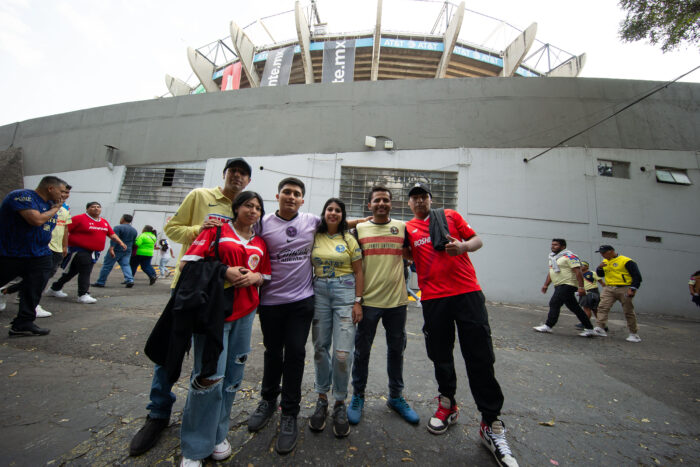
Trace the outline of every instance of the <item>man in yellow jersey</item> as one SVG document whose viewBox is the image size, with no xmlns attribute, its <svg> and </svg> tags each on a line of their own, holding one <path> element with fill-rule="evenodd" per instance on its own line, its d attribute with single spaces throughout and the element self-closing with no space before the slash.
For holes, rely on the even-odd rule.
<svg viewBox="0 0 700 467">
<path fill-rule="evenodd" d="M 605 279 L 606 285 L 603 289 L 598 309 L 597 324 L 595 331 L 598 336 L 608 336 L 605 330 L 607 323 L 608 315 L 613 304 L 617 301 L 621 302 L 630 334 L 625 341 L 636 343 L 641 342 L 638 332 L 637 320 L 634 311 L 633 299 L 641 283 L 642 279 L 638 266 L 632 259 L 618 254 L 611 245 L 601 245 L 598 251 L 604 259 L 596 271 L 599 276 Z"/>
<path fill-rule="evenodd" d="M 232 201 L 251 181 L 251 167 L 242 157 L 227 160 L 223 173 L 224 187 L 198 188 L 190 192 L 183 201 L 176 213 L 166 225 L 164 231 L 169 238 L 182 245 L 178 259 L 178 263 L 191 244 L 203 229 L 217 226 L 232 219 Z M 155 365 L 150 394 L 150 402 L 147 407 L 150 412 L 143 427 L 137 432 L 130 444 L 130 455 L 135 456 L 145 453 L 157 442 L 161 432 L 168 424 L 175 398 L 165 368 L 159 365 Z M 171 287 L 174 288 L 181 273 L 177 267 Z"/>
</svg>

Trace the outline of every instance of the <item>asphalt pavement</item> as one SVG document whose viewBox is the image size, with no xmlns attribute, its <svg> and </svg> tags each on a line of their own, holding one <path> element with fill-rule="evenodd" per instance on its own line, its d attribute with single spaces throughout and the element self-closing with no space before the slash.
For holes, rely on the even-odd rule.
<svg viewBox="0 0 700 467">
<path fill-rule="evenodd" d="M 534 333 L 531 327 L 543 322 L 547 311 L 542 307 L 488 302 L 488 306 L 496 356 L 496 373 L 506 398 L 502 414 L 510 445 L 520 465 L 700 465 L 700 370 L 700 312 L 695 320 L 639 315 L 641 343 L 629 343 L 623 316 L 618 304 L 611 315 L 609 338 L 578 338 L 573 314 L 565 310 L 553 334 Z M 0 316 L 3 331 L 0 337 L 0 465 L 176 465 L 180 462 L 179 429 L 189 378 L 183 376 L 174 388 L 177 398 L 171 423 L 154 449 L 139 457 L 128 457 L 129 440 L 144 422 L 153 365 L 142 352 L 146 340 L 169 296 L 169 280 L 149 286 L 145 274 L 137 272 L 135 288 L 124 289 L 117 271 L 112 272 L 105 289 L 92 288 L 90 293 L 99 301 L 93 305 L 78 304 L 75 280 L 65 286 L 68 298 L 43 297 L 41 304 L 54 315 L 36 322 L 52 331 L 46 337 L 8 337 L 7 331 L 18 307 L 11 298 Z M 407 327 L 408 341 L 404 363 L 405 397 L 421 417 L 420 425 L 409 425 L 386 406 L 387 390 L 385 333 L 380 325 L 373 347 L 363 420 L 343 439 L 336 439 L 329 424 L 322 434 L 309 431 L 307 421 L 314 408 L 312 345 L 309 338 L 302 391 L 301 434 L 295 452 L 281 457 L 274 450 L 279 414 L 259 434 L 249 434 L 245 421 L 257 405 L 263 366 L 262 336 L 256 319 L 244 382 L 233 408 L 229 438 L 235 452 L 231 458 L 218 464 L 256 466 L 279 465 L 497 465 L 479 440 L 479 416 L 470 393 L 463 360 L 457 347 L 454 355 L 459 378 L 456 398 L 461 410 L 459 420 L 443 436 L 430 435 L 425 426 L 437 407 L 437 388 L 423 342 L 421 306 L 411 302 Z M 182 374 L 189 375 L 191 361 L 188 357 Z"/>
</svg>

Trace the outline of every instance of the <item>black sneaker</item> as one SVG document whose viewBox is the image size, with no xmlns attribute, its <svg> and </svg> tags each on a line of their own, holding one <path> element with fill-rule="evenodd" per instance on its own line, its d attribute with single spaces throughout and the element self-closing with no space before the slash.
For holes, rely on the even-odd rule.
<svg viewBox="0 0 700 467">
<path fill-rule="evenodd" d="M 482 421 L 480 431 L 480 436 L 483 443 L 493 454 L 499 465 L 503 467 L 518 467 L 517 461 L 513 456 L 508 444 L 505 434 L 506 430 L 502 421 L 496 420 L 489 426 Z"/>
<path fill-rule="evenodd" d="M 295 416 L 282 414 L 280 421 L 280 430 L 276 444 L 276 451 L 280 454 L 286 454 L 294 450 L 298 437 L 297 417 Z"/>
<path fill-rule="evenodd" d="M 96 282 L 96 283 L 91 284 L 92 287 L 105 288 L 105 284 L 101 284 Z"/>
<path fill-rule="evenodd" d="M 17 325 L 13 325 L 8 332 L 9 336 L 21 337 L 24 336 L 44 336 L 49 334 L 51 330 L 47 329 L 38 327 L 35 323 L 32 322 L 30 323 L 18 326 Z"/>
<path fill-rule="evenodd" d="M 153 285 L 157 281 L 157 277 L 155 276 L 151 276 L 153 277 L 149 277 L 149 285 Z"/>
<path fill-rule="evenodd" d="M 276 397 L 273 401 L 261 400 L 253 414 L 249 417 L 248 424 L 248 430 L 252 432 L 256 432 L 263 428 L 268 422 L 277 409 L 277 400 Z"/>
<path fill-rule="evenodd" d="M 134 282 L 129 282 L 125 284 L 125 287 L 128 288 L 132 288 L 134 286 Z"/>
<path fill-rule="evenodd" d="M 350 425 L 348 421 L 347 414 L 346 404 L 342 403 L 334 406 L 332 418 L 333 418 L 333 429 L 335 436 L 339 438 L 346 437 L 350 432 Z"/>
<path fill-rule="evenodd" d="M 328 408 L 328 403 L 327 399 L 321 398 L 319 397 L 316 403 L 316 408 L 313 414 L 309 419 L 309 427 L 312 431 L 316 431 L 318 432 L 323 431 L 326 425 L 326 420 Z"/>
<path fill-rule="evenodd" d="M 129 451 L 129 456 L 137 456 L 146 452 L 154 446 L 158 440 L 162 431 L 169 425 L 169 419 L 161 419 L 151 418 L 149 414 L 144 425 L 134 436 L 131 441 Z"/>
</svg>

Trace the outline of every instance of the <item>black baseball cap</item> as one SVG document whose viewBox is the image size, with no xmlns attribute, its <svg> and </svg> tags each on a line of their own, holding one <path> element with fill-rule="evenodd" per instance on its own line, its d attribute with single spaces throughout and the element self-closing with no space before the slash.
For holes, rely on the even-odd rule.
<svg viewBox="0 0 700 467">
<path fill-rule="evenodd" d="M 413 187 L 409 190 L 408 195 L 409 197 L 413 195 L 422 193 L 426 193 L 432 197 L 432 194 L 428 185 L 420 182 L 416 182 Z"/>
<path fill-rule="evenodd" d="M 614 248 L 610 245 L 601 245 L 597 251 L 595 252 L 602 253 L 610 251 L 614 251 Z"/>
<path fill-rule="evenodd" d="M 232 167 L 238 167 L 246 171 L 249 178 L 252 174 L 252 170 L 249 164 L 242 158 L 231 158 L 227 160 L 224 169 L 224 173 L 228 169 Z"/>
</svg>

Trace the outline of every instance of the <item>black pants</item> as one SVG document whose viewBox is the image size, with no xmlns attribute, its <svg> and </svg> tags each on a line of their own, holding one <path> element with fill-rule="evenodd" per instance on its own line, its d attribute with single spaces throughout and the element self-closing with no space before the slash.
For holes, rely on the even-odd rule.
<svg viewBox="0 0 700 467">
<path fill-rule="evenodd" d="M 549 303 L 549 313 L 545 324 L 552 329 L 557 323 L 562 305 L 566 305 L 567 308 L 573 312 L 586 329 L 593 329 L 592 323 L 583 310 L 576 299 L 575 294 L 578 289 L 572 285 L 563 285 L 555 286 L 554 291 Z"/>
<path fill-rule="evenodd" d="M 0 257 L 0 286 L 5 285 L 13 279 L 18 276 L 22 278 L 21 286 L 19 290 L 20 301 L 18 314 L 12 322 L 12 327 L 18 327 L 33 322 L 36 317 L 35 307 L 39 304 L 41 298 L 41 294 L 45 286 L 52 267 L 52 258 L 50 254 L 42 257 L 23 258 L 13 257 Z"/>
<path fill-rule="evenodd" d="M 424 323 L 423 330 L 428 356 L 433 363 L 440 394 L 454 400 L 457 382 L 453 354 L 456 326 L 461 352 L 464 359 L 471 392 L 478 409 L 482 415 L 483 421 L 490 425 L 499 415 L 504 399 L 500 386 L 496 379 L 494 369 L 495 356 L 493 350 L 490 330 L 484 296 L 481 291 L 474 292 L 436 299 L 422 300 Z"/>
<path fill-rule="evenodd" d="M 61 290 L 66 283 L 75 276 L 78 275 L 78 296 L 81 296 L 89 292 L 90 280 L 90 275 L 94 265 L 93 260 L 93 255 L 91 251 L 82 250 L 74 253 L 69 266 L 68 270 L 64 272 L 58 280 L 52 284 L 51 288 L 56 291 Z"/>
<path fill-rule="evenodd" d="M 52 266 L 51 270 L 47 276 L 46 281 L 48 281 L 55 274 L 63 259 L 63 253 L 52 252 Z M 17 292 L 21 289 L 22 285 L 22 281 L 20 281 L 8 287 L 5 291 L 6 294 L 12 294 Z M 46 284 L 44 284 L 41 291 L 45 288 Z"/>
<path fill-rule="evenodd" d="M 314 313 L 314 295 L 303 300 L 287 304 L 266 306 L 260 305 L 258 311 L 265 349 L 264 356 L 264 368 L 261 395 L 264 400 L 273 400 L 281 393 L 281 408 L 284 415 L 297 416 L 300 410 L 301 388 L 305 359 L 305 347 Z M 280 381 L 282 386 L 280 391 Z"/>
</svg>

